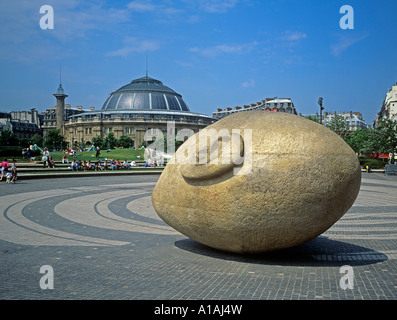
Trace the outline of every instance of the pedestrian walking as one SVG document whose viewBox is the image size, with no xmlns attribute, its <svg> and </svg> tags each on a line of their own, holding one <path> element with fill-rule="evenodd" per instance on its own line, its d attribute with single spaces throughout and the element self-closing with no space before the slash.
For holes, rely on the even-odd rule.
<svg viewBox="0 0 397 320">
<path fill-rule="evenodd" d="M 17 160 L 13 159 L 13 162 L 11 166 L 11 183 L 15 183 L 17 180 L 17 172 L 16 161 Z"/>
<path fill-rule="evenodd" d="M 1 174 L 0 181 L 2 181 L 3 177 L 6 177 L 6 173 L 7 173 L 9 167 L 9 163 L 8 163 L 7 159 L 3 159 L 5 160 L 1 163 Z"/>
</svg>

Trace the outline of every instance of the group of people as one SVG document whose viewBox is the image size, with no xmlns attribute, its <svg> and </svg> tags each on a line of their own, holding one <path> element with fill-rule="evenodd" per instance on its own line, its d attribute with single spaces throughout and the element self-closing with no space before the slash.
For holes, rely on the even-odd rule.
<svg viewBox="0 0 397 320">
<path fill-rule="evenodd" d="M 73 159 L 71 163 L 70 169 L 71 167 L 72 171 L 85 171 L 90 170 L 92 169 L 92 165 L 91 161 L 86 162 L 86 161 L 77 160 L 77 161 Z"/>
<path fill-rule="evenodd" d="M 134 161 L 129 162 L 125 159 L 122 163 L 120 160 L 115 161 L 114 159 L 97 160 L 93 164 L 90 160 L 86 161 L 77 160 L 77 161 L 73 159 L 70 168 L 74 171 L 88 171 L 90 170 L 99 171 L 111 169 L 111 170 L 126 169 L 130 169 L 130 167 L 137 166 L 136 162 Z"/>
<path fill-rule="evenodd" d="M 80 151 L 79 150 L 78 148 L 73 148 L 69 150 L 68 149 L 64 150 L 64 154 L 66 155 L 66 154 L 70 156 L 75 158 L 76 157 L 80 155 L 81 154 L 76 153 Z"/>
<path fill-rule="evenodd" d="M 17 180 L 17 175 L 16 160 L 14 159 L 11 164 L 12 165 L 9 164 L 7 159 L 3 159 L 5 160 L 1 163 L 1 175 L 0 182 L 2 182 L 4 176 L 7 183 L 15 183 Z"/>
<path fill-rule="evenodd" d="M 154 159 L 148 158 L 145 162 L 145 167 L 149 167 L 164 166 L 164 158 L 160 157 L 159 159 L 155 158 Z"/>
</svg>

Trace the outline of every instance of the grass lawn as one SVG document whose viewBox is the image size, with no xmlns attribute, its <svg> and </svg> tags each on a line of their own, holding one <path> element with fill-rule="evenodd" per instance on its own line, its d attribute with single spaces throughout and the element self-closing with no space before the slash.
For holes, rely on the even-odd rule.
<svg viewBox="0 0 397 320">
<path fill-rule="evenodd" d="M 123 161 L 126 160 L 130 161 L 135 160 L 144 160 L 144 150 L 128 149 L 113 149 L 109 152 L 106 152 L 106 150 L 101 150 L 100 154 L 99 159 L 111 159 Z M 94 161 L 96 152 L 93 151 L 85 152 L 77 152 L 75 159 L 83 160 L 87 161 L 89 160 Z M 54 161 L 62 161 L 63 152 L 51 152 L 52 158 L 53 156 Z M 72 161 L 73 157 L 68 155 L 67 155 L 68 159 Z M 137 157 L 140 156 L 140 158 Z"/>
<path fill-rule="evenodd" d="M 106 152 L 106 150 L 101 150 L 99 159 L 111 159 L 123 161 L 126 160 L 130 161 L 135 160 L 135 161 L 140 160 L 144 161 L 144 150 L 138 149 L 139 150 L 131 149 L 113 149 L 109 152 Z M 96 152 L 94 151 L 86 151 L 82 152 L 77 152 L 75 159 L 85 161 L 91 160 L 91 162 L 96 160 L 95 156 Z M 63 156 L 63 152 L 50 152 L 54 160 L 55 161 L 61 161 Z M 9 162 L 12 162 L 12 159 L 16 159 L 18 164 L 20 162 L 28 162 L 28 159 L 23 160 L 21 156 L 19 157 L 6 156 L 3 158 L 7 158 Z M 66 155 L 70 161 L 74 159 L 72 156 Z M 41 162 L 41 155 L 37 157 L 37 161 Z M 140 156 L 140 158 L 137 157 Z"/>
</svg>

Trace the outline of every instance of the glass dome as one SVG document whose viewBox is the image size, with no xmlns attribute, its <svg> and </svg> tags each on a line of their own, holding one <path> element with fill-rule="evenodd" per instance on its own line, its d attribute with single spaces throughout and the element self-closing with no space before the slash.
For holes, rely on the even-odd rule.
<svg viewBox="0 0 397 320">
<path fill-rule="evenodd" d="M 103 111 L 120 110 L 158 110 L 181 111 L 190 111 L 188 107 L 182 98 L 182 96 L 163 84 L 161 81 L 146 76 L 141 78 L 137 79 L 113 92 L 106 100 L 102 108 Z"/>
</svg>

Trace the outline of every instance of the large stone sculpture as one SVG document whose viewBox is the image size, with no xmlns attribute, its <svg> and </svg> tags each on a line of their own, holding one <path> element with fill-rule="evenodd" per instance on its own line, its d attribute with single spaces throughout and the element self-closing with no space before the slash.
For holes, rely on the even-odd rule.
<svg viewBox="0 0 397 320">
<path fill-rule="evenodd" d="M 233 114 L 211 125 L 188 139 L 178 150 L 161 175 L 152 193 L 152 201 L 157 214 L 168 224 L 191 239 L 211 247 L 227 251 L 241 253 L 253 253 L 269 251 L 295 246 L 313 239 L 328 229 L 345 214 L 355 201 L 359 191 L 361 180 L 361 171 L 357 157 L 350 147 L 336 134 L 323 126 L 299 116 L 282 113 L 259 111 L 250 111 Z"/>
</svg>

